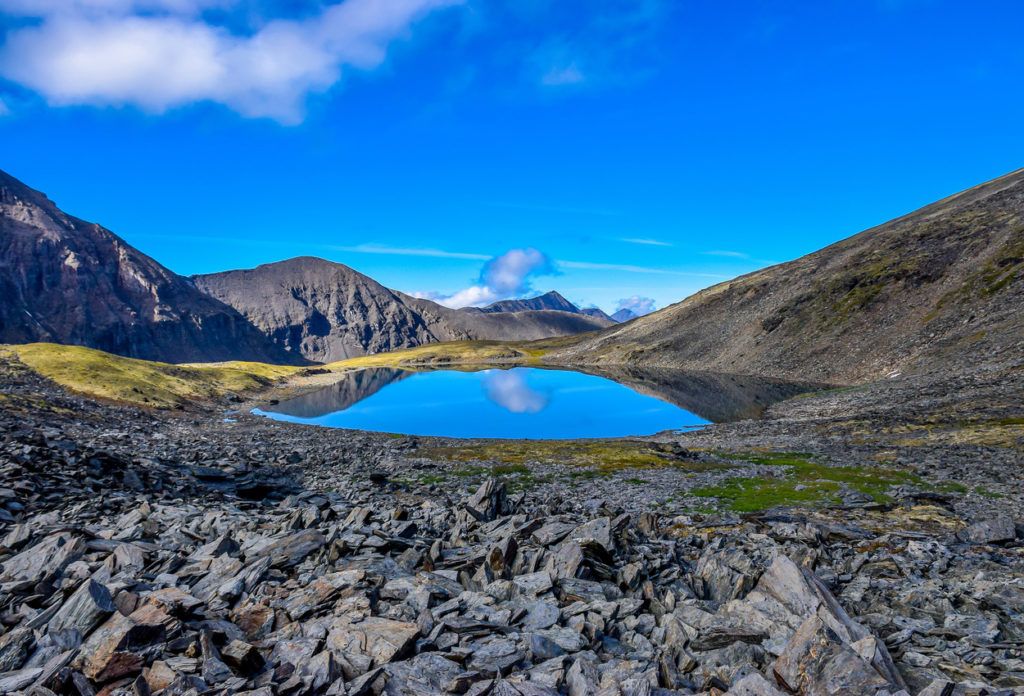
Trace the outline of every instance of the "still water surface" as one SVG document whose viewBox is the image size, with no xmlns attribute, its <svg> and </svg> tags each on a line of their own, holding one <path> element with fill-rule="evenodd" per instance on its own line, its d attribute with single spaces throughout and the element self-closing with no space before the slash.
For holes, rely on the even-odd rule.
<svg viewBox="0 0 1024 696">
<path fill-rule="evenodd" d="M 640 391 L 604 377 L 568 371 L 519 367 L 465 372 L 450 370 L 415 372 L 392 369 L 373 369 L 351 373 L 332 386 L 253 412 L 276 419 L 332 427 L 421 435 L 494 438 L 578 438 L 640 435 L 704 425 L 713 420 L 730 420 L 722 414 L 738 408 L 758 413 L 764 404 L 795 392 L 794 388 L 767 390 L 761 385 L 752 392 L 748 385 L 705 376 L 680 380 L 627 377 Z"/>
</svg>

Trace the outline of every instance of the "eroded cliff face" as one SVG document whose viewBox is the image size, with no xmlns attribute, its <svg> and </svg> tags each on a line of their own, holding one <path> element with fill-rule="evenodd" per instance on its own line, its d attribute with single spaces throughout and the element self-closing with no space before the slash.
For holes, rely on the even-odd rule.
<svg viewBox="0 0 1024 696">
<path fill-rule="evenodd" d="M 985 365 L 995 368 L 1020 368 L 1024 360 L 1024 185 L 1024 170 L 1018 170 L 788 263 L 776 265 L 715 286 L 674 305 L 587 338 L 549 358 L 588 364 L 628 364 L 738 373 L 823 382 L 863 382 L 907 372 L 935 371 L 952 374 Z"/>
<path fill-rule="evenodd" d="M 65 214 L 43 195 L 0 171 L 0 332 L 0 342 L 15 343 L 38 341 L 83 345 L 126 356 L 169 362 L 215 361 L 235 359 L 279 362 L 296 360 L 273 344 L 234 310 L 196 290 L 189 282 L 137 250 L 105 228 Z"/>
<path fill-rule="evenodd" d="M 428 300 L 415 298 L 387 288 L 346 266 L 314 257 L 300 257 L 253 268 L 192 277 L 195 287 L 236 309 L 281 348 L 317 362 L 328 362 L 442 341 L 461 340 L 529 340 L 602 329 L 612 322 L 567 311 L 537 310 L 486 313 L 450 309 Z"/>
</svg>

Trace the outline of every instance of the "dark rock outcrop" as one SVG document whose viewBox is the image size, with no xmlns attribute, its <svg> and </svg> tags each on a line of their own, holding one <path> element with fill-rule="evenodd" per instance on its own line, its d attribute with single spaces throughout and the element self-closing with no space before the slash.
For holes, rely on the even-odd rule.
<svg viewBox="0 0 1024 696">
<path fill-rule="evenodd" d="M 235 310 L 195 289 L 187 280 L 164 267 L 101 226 L 66 215 L 44 195 L 0 171 L 0 343 L 52 342 L 87 346 L 130 357 L 171 362 L 216 361 L 238 359 L 272 362 L 294 362 L 302 357 L 289 355 L 272 344 Z"/>
</svg>

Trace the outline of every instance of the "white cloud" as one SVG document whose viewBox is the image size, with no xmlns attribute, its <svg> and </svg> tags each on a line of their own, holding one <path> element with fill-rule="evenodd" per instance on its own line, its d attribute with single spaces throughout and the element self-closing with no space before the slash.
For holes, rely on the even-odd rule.
<svg viewBox="0 0 1024 696">
<path fill-rule="evenodd" d="M 490 289 L 483 286 L 472 286 L 449 295 L 433 291 L 419 291 L 411 293 L 414 297 L 431 300 L 447 307 L 455 309 L 459 308 L 484 306 L 501 298 Z"/>
<path fill-rule="evenodd" d="M 620 299 L 616 306 L 616 312 L 625 309 L 638 316 L 640 316 L 651 313 L 655 309 L 654 305 L 655 303 L 654 299 L 648 297 L 632 296 L 632 297 Z"/>
<path fill-rule="evenodd" d="M 528 279 L 534 275 L 549 275 L 555 272 L 554 264 L 547 255 L 533 248 L 513 249 L 488 261 L 481 272 L 481 280 L 484 285 L 505 296 L 521 293 L 529 290 Z"/>
<path fill-rule="evenodd" d="M 224 27 L 203 21 L 201 11 L 212 6 L 238 4 L 235 0 L 0 0 L 0 8 L 15 14 L 42 19 L 38 24 L 10 31 L 0 53 L 0 76 L 40 93 L 51 105 L 133 105 L 154 113 L 201 101 L 219 102 L 247 117 L 269 117 L 288 124 L 301 121 L 306 95 L 326 90 L 339 81 L 345 68 L 372 69 L 384 62 L 388 43 L 407 34 L 413 23 L 433 10 L 455 4 L 461 0 L 347 0 L 327 6 L 319 14 L 303 20 L 272 19 L 250 35 L 235 35 Z"/>
<path fill-rule="evenodd" d="M 536 413 L 546 408 L 549 403 L 549 397 L 542 393 L 538 392 L 527 385 L 522 374 L 514 371 L 488 371 L 483 377 L 482 381 L 486 397 L 491 401 L 514 413 Z"/>
<path fill-rule="evenodd" d="M 432 292 L 412 293 L 417 297 L 426 298 L 448 307 L 454 308 L 483 306 L 498 300 L 524 294 L 531 290 L 530 279 L 535 276 L 555 274 L 556 270 L 553 261 L 544 253 L 532 248 L 513 249 L 499 256 L 490 259 L 484 265 L 477 284 L 448 295 Z"/>
</svg>

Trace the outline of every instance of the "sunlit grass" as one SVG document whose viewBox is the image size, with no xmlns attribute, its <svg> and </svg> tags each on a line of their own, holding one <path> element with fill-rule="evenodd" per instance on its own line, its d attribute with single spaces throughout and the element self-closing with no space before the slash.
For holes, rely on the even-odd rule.
<svg viewBox="0 0 1024 696">
<path fill-rule="evenodd" d="M 232 362 L 212 364 L 179 365 L 128 358 L 85 347 L 37 343 L 2 347 L 3 351 L 13 354 L 32 370 L 73 392 L 109 400 L 152 407 L 172 407 L 193 401 L 218 397 L 230 392 L 239 393 L 264 388 L 281 379 L 301 372 L 306 368 L 247 362 Z"/>
</svg>

